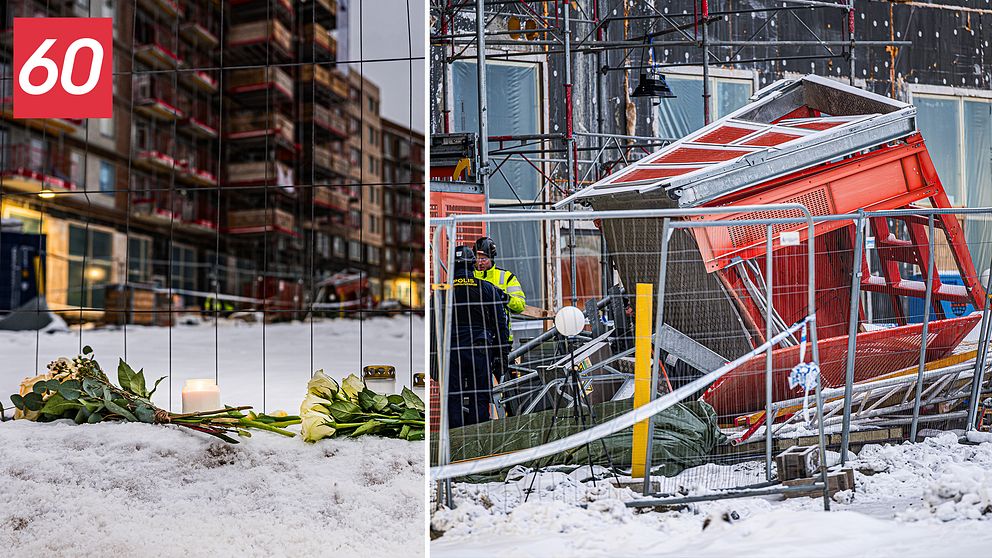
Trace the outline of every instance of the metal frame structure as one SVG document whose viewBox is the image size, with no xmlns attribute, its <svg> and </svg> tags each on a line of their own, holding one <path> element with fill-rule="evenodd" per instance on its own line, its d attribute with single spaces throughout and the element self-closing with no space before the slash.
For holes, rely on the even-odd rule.
<svg viewBox="0 0 992 558">
<path fill-rule="evenodd" d="M 479 222 L 567 221 L 602 219 L 660 218 L 664 220 L 665 241 L 661 247 L 661 252 L 654 331 L 662 332 L 669 231 L 679 228 L 725 227 L 736 224 L 764 225 L 768 234 L 772 234 L 774 219 L 734 220 L 673 220 L 682 218 L 725 215 L 724 208 L 692 208 L 612 211 L 533 212 L 455 216 L 436 220 L 432 246 L 447 246 L 446 269 L 452 269 L 454 260 L 454 242 L 444 242 L 444 238 L 457 238 L 458 223 Z M 451 454 L 447 407 L 452 333 L 453 297 L 444 297 L 443 309 L 440 293 L 451 288 L 451 277 L 443 277 L 441 258 L 433 257 L 432 276 L 437 281 L 433 288 L 433 307 L 437 316 L 434 322 L 434 334 L 439 343 L 436 355 L 439 384 L 439 412 L 440 418 L 436 460 L 437 466 L 431 474 L 443 482 L 439 486 L 443 500 L 451 506 L 451 473 L 440 473 L 450 464 Z M 751 357 L 762 352 L 770 353 L 773 346 L 793 333 L 798 328 L 796 324 L 774 336 L 769 336 L 763 345 L 670 394 L 687 393 L 705 387 Z M 807 250 L 807 316 L 803 323 L 809 330 L 811 362 L 819 364 L 816 328 L 815 250 Z M 742 210 L 761 211 L 800 212 L 805 218 L 787 220 L 791 222 L 806 222 L 809 239 L 815 238 L 815 219 L 811 211 L 801 204 L 778 204 L 759 206 L 743 206 Z M 826 443 L 823 434 L 822 389 L 818 375 L 815 394 L 819 435 L 818 440 L 820 455 L 826 455 Z M 805 490 L 823 490 L 824 509 L 829 509 L 826 460 L 821 460 L 820 480 Z M 660 344 L 655 343 L 651 374 L 651 400 L 658 391 Z M 530 460 L 518 455 L 489 458 L 502 463 L 496 467 Z M 744 486 L 741 490 L 727 491 L 724 497 L 740 497 L 759 494 Z M 645 469 L 651 471 L 651 436 L 649 432 L 646 452 Z M 789 487 L 762 488 L 761 494 L 792 491 Z M 650 474 L 644 480 L 643 495 L 650 496 Z M 771 360 L 767 358 L 766 383 L 771 386 Z M 653 505 L 665 504 L 667 498 L 645 500 Z M 602 424 L 588 431 L 590 435 L 608 424 Z M 698 497 L 699 501 L 713 499 L 712 495 Z M 564 444 L 573 436 L 549 445 Z M 771 398 L 765 401 L 770 416 Z M 541 451 L 543 446 L 520 453 Z M 667 407 L 659 407 L 645 419 Z M 770 282 L 766 296 L 771 299 Z M 767 453 L 769 472 L 771 454 Z"/>
<path fill-rule="evenodd" d="M 704 124 L 711 124 L 709 75 L 712 66 L 741 67 L 760 62 L 787 62 L 791 60 L 847 60 L 850 85 L 855 85 L 856 48 L 893 48 L 913 44 L 906 40 L 858 41 L 855 32 L 855 1 L 767 0 L 767 6 L 725 11 L 710 11 L 710 0 L 699 0 L 699 12 L 678 14 L 660 11 L 650 0 L 580 0 L 576 2 L 553 0 L 430 0 L 431 25 L 430 43 L 438 56 L 440 95 L 435 101 L 434 133 L 452 132 L 449 75 L 450 64 L 461 59 L 477 63 L 479 145 L 476 176 L 485 194 L 485 212 L 489 211 L 489 181 L 509 160 L 525 163 L 536 171 L 540 179 L 539 197 L 534 200 L 518 199 L 520 209 L 540 208 L 559 201 L 659 147 L 677 139 L 636 134 L 636 125 L 628 121 L 624 134 L 606 124 L 607 81 L 614 72 L 623 72 L 627 103 L 631 102 L 630 72 L 701 66 Z M 488 61 L 516 59 L 544 55 L 548 64 L 546 113 L 555 132 L 512 136 L 491 136 L 487 101 L 486 66 Z M 749 40 L 711 40 L 712 31 L 726 24 L 725 16 L 745 14 L 763 18 Z M 840 12 L 838 27 L 846 32 L 847 40 L 825 40 L 801 18 L 801 10 Z M 751 40 L 781 16 L 797 20 L 803 30 L 798 37 L 780 37 L 774 42 Z M 644 65 L 645 58 L 654 59 L 654 48 L 683 47 L 697 52 L 692 61 Z M 595 115 L 576 107 L 576 74 L 581 79 L 595 81 L 592 103 Z M 746 53 L 770 46 L 815 47 L 817 54 L 766 56 Z M 552 287 L 557 305 L 566 293 L 574 304 L 577 295 L 573 284 L 569 294 Z M 575 250 L 575 228 L 569 223 L 566 250 Z M 576 112 L 584 113 L 589 125 L 576 128 Z M 548 255 L 558 250 L 556 234 L 551 236 Z M 517 30 L 501 23 L 511 17 L 517 22 Z M 559 273 L 547 280 L 557 284 Z M 563 208 L 576 209 L 571 202 Z"/>
</svg>

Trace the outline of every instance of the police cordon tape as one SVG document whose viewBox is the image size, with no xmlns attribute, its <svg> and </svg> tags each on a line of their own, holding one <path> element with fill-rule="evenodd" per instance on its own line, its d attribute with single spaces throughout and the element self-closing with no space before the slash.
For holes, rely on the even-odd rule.
<svg viewBox="0 0 992 558">
<path fill-rule="evenodd" d="M 757 355 L 772 347 L 813 320 L 815 316 L 808 316 L 758 347 L 734 360 L 686 385 L 625 414 L 587 430 L 550 443 L 509 454 L 439 466 L 431 467 L 430 474 L 432 481 L 437 481 L 497 470 L 557 454 L 589 443 L 627 428 L 668 408 L 715 381 Z"/>
</svg>

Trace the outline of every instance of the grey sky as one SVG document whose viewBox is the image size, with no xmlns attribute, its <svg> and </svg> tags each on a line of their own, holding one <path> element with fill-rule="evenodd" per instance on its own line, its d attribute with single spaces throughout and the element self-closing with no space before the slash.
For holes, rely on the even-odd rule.
<svg viewBox="0 0 992 558">
<path fill-rule="evenodd" d="M 347 5 L 349 34 L 347 60 L 366 60 L 363 64 L 352 64 L 355 70 L 361 70 L 365 76 L 380 87 L 382 116 L 421 132 L 425 129 L 425 58 L 425 0 L 348 0 L 344 2 L 338 1 L 341 6 Z M 375 60 L 407 58 L 411 56 L 418 57 L 412 64 L 406 60 L 380 61 Z M 413 105 L 413 121 L 409 120 L 411 100 Z M 413 87 L 411 95 L 411 71 Z M 410 39 L 408 43 L 408 24 Z"/>
</svg>

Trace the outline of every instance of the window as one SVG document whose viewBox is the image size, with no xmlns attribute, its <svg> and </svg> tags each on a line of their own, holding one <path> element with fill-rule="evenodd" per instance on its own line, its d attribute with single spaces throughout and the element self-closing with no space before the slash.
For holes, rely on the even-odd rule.
<svg viewBox="0 0 992 558">
<path fill-rule="evenodd" d="M 380 251 L 377 247 L 371 246 L 367 246 L 367 263 L 374 265 L 378 265 L 380 262 Z"/>
<path fill-rule="evenodd" d="M 151 279 L 151 255 L 152 243 L 151 239 L 132 235 L 128 240 L 128 281 L 131 283 L 150 283 Z"/>
<path fill-rule="evenodd" d="M 992 169 L 989 164 L 989 153 L 992 149 L 992 99 L 975 96 L 930 94 L 914 94 L 912 99 L 918 110 L 917 119 L 918 126 L 925 140 L 939 177 L 951 204 L 956 206 L 983 207 L 992 205 Z M 965 236 L 976 266 L 980 271 L 987 266 L 992 248 L 987 241 L 992 232 L 992 223 L 984 216 L 968 216 L 964 224 Z"/>
<path fill-rule="evenodd" d="M 69 224 L 68 278 L 68 304 L 75 306 L 99 309 L 103 309 L 105 287 L 113 281 L 112 275 L 113 267 L 112 249 L 113 243 L 112 232 L 76 224 Z"/>
<path fill-rule="evenodd" d="M 99 182 L 99 187 L 101 192 L 113 195 L 114 191 L 116 188 L 116 170 L 112 163 L 105 161 L 100 161 Z"/>
<path fill-rule="evenodd" d="M 704 108 L 702 103 L 703 83 L 701 76 L 688 75 L 666 74 L 666 81 L 677 97 L 662 99 L 656 108 L 657 112 L 658 134 L 664 138 L 680 138 L 704 126 L 705 122 Z M 711 121 L 721 118 L 746 104 L 753 91 L 753 80 L 744 78 L 710 77 L 709 98 Z"/>
<path fill-rule="evenodd" d="M 361 245 L 358 241 L 349 241 L 348 245 L 349 257 L 353 261 L 361 261 L 362 256 L 362 252 Z"/>
<path fill-rule="evenodd" d="M 75 150 L 70 150 L 70 161 L 69 180 L 73 183 L 80 187 L 84 187 L 86 182 L 85 177 L 85 167 L 82 153 Z"/>
<path fill-rule="evenodd" d="M 342 237 L 334 236 L 332 241 L 333 253 L 334 257 L 339 258 L 344 258 L 346 255 L 346 242 Z"/>
<path fill-rule="evenodd" d="M 96 119 L 98 122 L 98 128 L 101 135 L 108 138 L 114 138 L 114 120 L 111 116 L 111 118 L 106 118 Z"/>
<path fill-rule="evenodd" d="M 195 252 L 192 247 L 176 244 L 172 245 L 171 260 L 172 273 L 171 282 L 172 289 L 177 289 L 196 290 L 196 273 Z"/>
</svg>

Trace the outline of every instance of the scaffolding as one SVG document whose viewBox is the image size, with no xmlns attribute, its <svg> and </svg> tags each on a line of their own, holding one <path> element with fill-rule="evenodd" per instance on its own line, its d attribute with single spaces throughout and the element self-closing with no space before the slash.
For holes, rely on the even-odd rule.
<svg viewBox="0 0 992 558">
<path fill-rule="evenodd" d="M 678 138 L 659 136 L 653 108 L 660 100 L 641 101 L 631 93 L 638 74 L 700 68 L 702 77 L 701 102 L 704 126 L 713 120 L 710 76 L 715 68 L 746 68 L 774 74 L 790 73 L 789 63 L 810 62 L 810 72 L 845 78 L 853 86 L 858 80 L 858 65 L 884 53 L 891 54 L 889 91 L 876 91 L 896 96 L 895 58 L 899 48 L 913 44 L 911 40 L 899 39 L 891 24 L 887 40 L 859 39 L 855 23 L 859 8 L 867 11 L 867 1 L 761 0 L 743 6 L 733 0 L 669 2 L 622 0 L 531 1 L 523 0 L 431 0 L 432 92 L 432 134 L 449 134 L 456 131 L 452 118 L 451 67 L 457 61 L 474 62 L 477 82 L 477 127 L 468 130 L 488 139 L 480 144 L 473 167 L 478 185 L 485 194 L 484 212 L 490 210 L 490 181 L 501 174 L 507 162 L 523 163 L 538 173 L 539 194 L 534 200 L 513 193 L 517 203 L 498 205 L 507 209 L 542 209 Z M 490 133 L 486 67 L 495 62 L 537 58 L 545 66 L 543 108 L 549 129 L 537 134 L 499 135 Z M 547 250 L 575 250 L 575 230 L 571 227 L 562 248 L 550 240 Z M 578 297 L 574 287 L 563 298 L 560 285 L 551 285 L 556 306 Z M 435 183 L 449 191 L 453 184 Z M 647 118 L 637 115 L 647 109 Z"/>
</svg>

